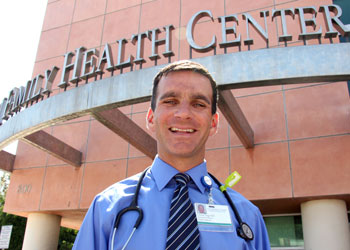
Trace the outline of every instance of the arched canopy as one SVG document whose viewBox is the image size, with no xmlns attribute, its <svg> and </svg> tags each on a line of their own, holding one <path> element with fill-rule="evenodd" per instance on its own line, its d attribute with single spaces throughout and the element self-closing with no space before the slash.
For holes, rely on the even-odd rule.
<svg viewBox="0 0 350 250">
<path fill-rule="evenodd" d="M 240 88 L 286 84 L 308 83 L 332 81 L 350 80 L 350 43 L 344 43 L 340 44 L 331 44 L 264 49 L 251 51 L 219 55 L 193 59 L 207 67 L 217 81 L 224 103 L 219 107 L 229 121 L 235 114 L 230 113 L 230 105 L 226 105 L 230 98 L 235 98 L 224 94 L 225 90 Z M 126 73 L 103 79 L 57 94 L 21 111 L 12 117 L 0 127 L 0 149 L 15 140 L 23 138 L 48 126 L 75 118 L 91 114 L 98 118 L 102 123 L 103 117 L 102 112 L 116 108 L 149 100 L 151 93 L 153 77 L 163 65 Z"/>
</svg>

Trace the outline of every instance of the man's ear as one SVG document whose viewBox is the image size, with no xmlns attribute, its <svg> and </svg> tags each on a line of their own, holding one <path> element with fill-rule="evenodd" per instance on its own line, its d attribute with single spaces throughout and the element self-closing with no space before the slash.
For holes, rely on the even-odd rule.
<svg viewBox="0 0 350 250">
<path fill-rule="evenodd" d="M 149 108 L 146 116 L 146 125 L 147 129 L 148 129 L 152 132 L 154 132 L 154 114 L 151 108 Z"/>
<path fill-rule="evenodd" d="M 219 115 L 218 113 L 214 113 L 216 114 L 212 115 L 211 125 L 210 132 L 210 136 L 215 135 L 217 133 L 219 124 Z"/>
</svg>

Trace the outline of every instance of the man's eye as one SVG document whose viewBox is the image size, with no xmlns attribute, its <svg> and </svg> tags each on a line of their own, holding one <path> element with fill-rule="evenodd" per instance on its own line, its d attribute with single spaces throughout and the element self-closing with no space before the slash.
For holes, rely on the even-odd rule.
<svg viewBox="0 0 350 250">
<path fill-rule="evenodd" d="M 164 100 L 163 103 L 168 104 L 176 104 L 176 101 L 174 100 Z"/>
<path fill-rule="evenodd" d="M 197 107 L 206 107 L 206 105 L 202 103 L 194 103 L 194 106 Z"/>
</svg>

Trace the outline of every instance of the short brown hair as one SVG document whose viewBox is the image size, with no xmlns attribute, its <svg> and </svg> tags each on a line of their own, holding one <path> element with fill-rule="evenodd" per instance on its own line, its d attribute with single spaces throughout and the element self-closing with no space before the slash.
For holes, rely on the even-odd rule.
<svg viewBox="0 0 350 250">
<path fill-rule="evenodd" d="M 157 75 L 154 78 L 153 82 L 153 86 L 151 102 L 151 109 L 154 111 L 156 107 L 156 102 L 158 85 L 162 77 L 164 77 L 170 73 L 172 72 L 183 71 L 190 71 L 198 73 L 206 77 L 210 82 L 212 89 L 213 94 L 212 97 L 212 106 L 211 110 L 212 114 L 215 114 L 217 110 L 217 101 L 218 97 L 217 92 L 217 86 L 216 82 L 206 68 L 200 64 L 192 61 L 186 60 L 181 60 L 183 61 L 178 61 L 170 64 L 165 67 L 159 71 Z"/>
</svg>

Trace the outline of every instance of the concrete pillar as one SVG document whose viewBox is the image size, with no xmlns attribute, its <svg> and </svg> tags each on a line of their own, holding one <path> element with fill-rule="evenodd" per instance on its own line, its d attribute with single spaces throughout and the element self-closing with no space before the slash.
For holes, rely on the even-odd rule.
<svg viewBox="0 0 350 250">
<path fill-rule="evenodd" d="M 27 222 L 24 239 L 22 250 L 56 250 L 58 245 L 59 233 L 60 229 L 61 217 L 57 215 L 41 213 L 31 213 L 28 217 Z"/>
<path fill-rule="evenodd" d="M 332 200 L 319 200 L 309 201 L 301 204 L 301 209 L 303 229 L 305 250 L 328 250 L 332 249 L 341 250 L 350 250 L 350 236 L 346 203 L 342 200 Z"/>
</svg>

